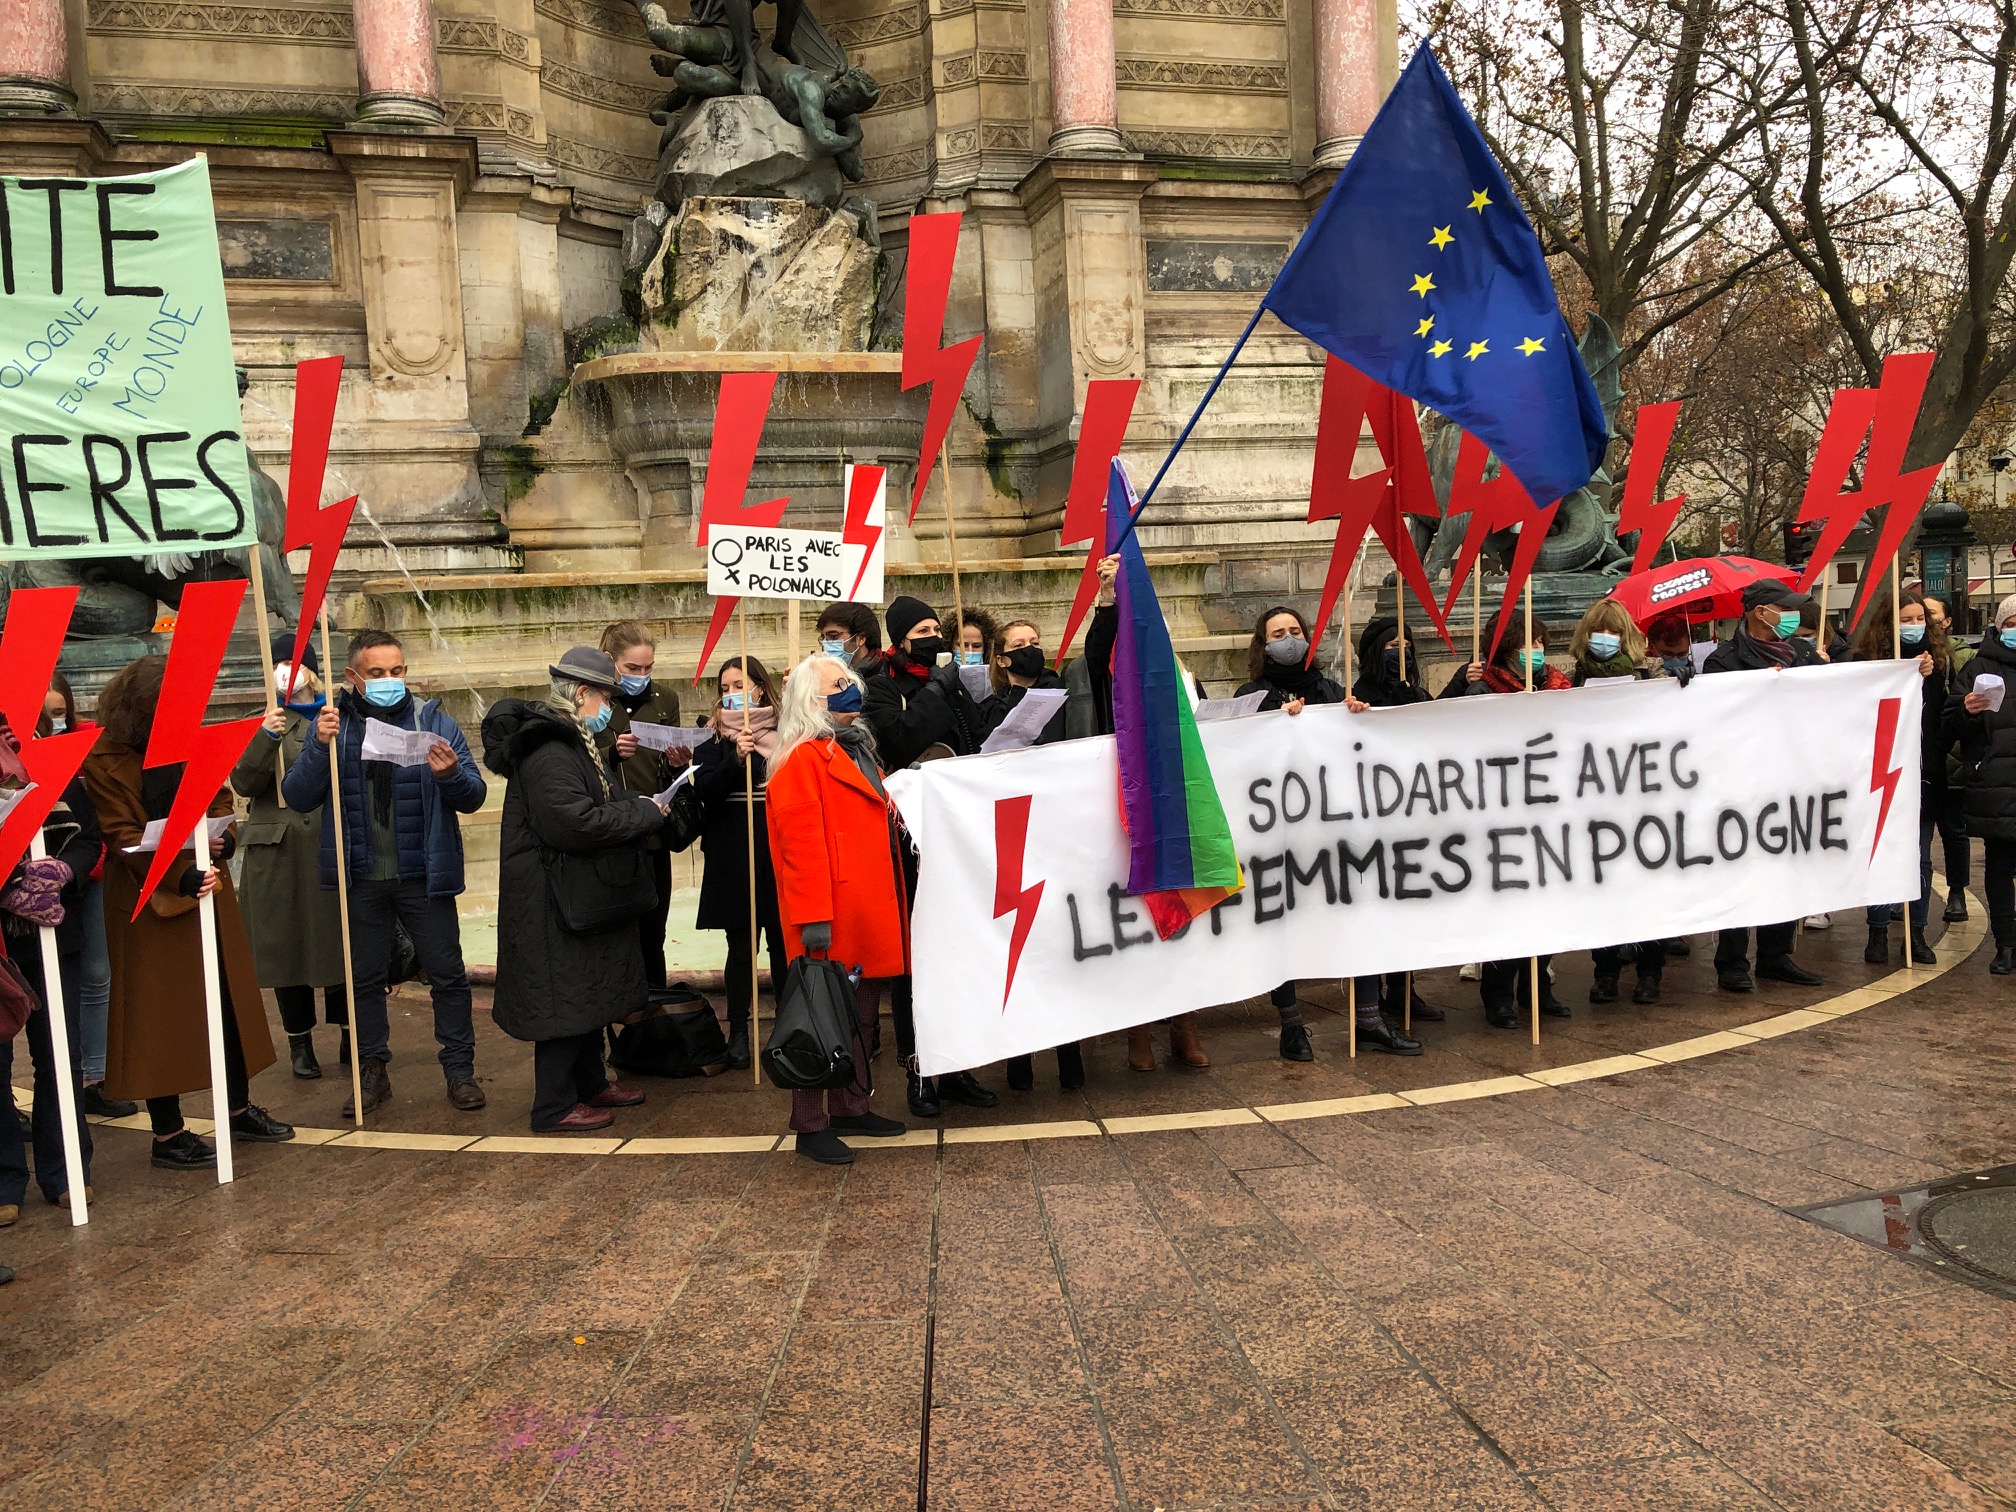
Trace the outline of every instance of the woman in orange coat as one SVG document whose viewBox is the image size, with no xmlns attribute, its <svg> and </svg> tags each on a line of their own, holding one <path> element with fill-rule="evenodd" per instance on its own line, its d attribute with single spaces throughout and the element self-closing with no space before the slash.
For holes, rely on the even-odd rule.
<svg viewBox="0 0 2016 1512">
<path fill-rule="evenodd" d="M 842 659 L 817 653 L 798 664 L 785 684 L 767 790 L 769 840 L 787 957 L 816 953 L 859 971 L 854 1085 L 825 1092 L 793 1092 L 791 1122 L 798 1152 L 826 1164 L 848 1164 L 854 1158 L 839 1133 L 892 1137 L 905 1133 L 904 1124 L 869 1112 L 869 1046 L 879 1011 L 883 982 L 909 971 L 909 945 L 895 811 L 888 800 L 869 728 L 857 722 L 862 698 L 861 680 Z"/>
<path fill-rule="evenodd" d="M 165 818 L 184 771 L 180 765 L 143 767 L 166 664 L 152 656 L 128 665 L 107 686 L 98 703 L 104 734 L 82 768 L 108 850 L 104 866 L 105 920 L 111 977 L 106 1088 L 109 1096 L 145 1099 L 153 1132 L 152 1165 L 173 1170 L 210 1169 L 217 1163 L 215 1149 L 183 1124 L 179 1096 L 211 1085 L 199 898 L 213 896 L 225 1025 L 224 1050 L 231 1139 L 235 1141 L 282 1142 L 294 1138 L 294 1130 L 249 1102 L 248 1081 L 276 1060 L 257 974 L 225 861 L 231 851 L 228 837 L 207 873 L 192 865 L 173 866 L 136 920 L 135 906 L 153 855 L 131 853 L 150 819 Z M 230 791 L 222 789 L 208 806 L 212 817 L 233 813 Z"/>
</svg>

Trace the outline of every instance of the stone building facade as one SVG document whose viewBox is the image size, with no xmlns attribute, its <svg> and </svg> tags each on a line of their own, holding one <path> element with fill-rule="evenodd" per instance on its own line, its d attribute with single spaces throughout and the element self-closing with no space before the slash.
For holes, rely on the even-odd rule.
<svg viewBox="0 0 2016 1512">
<path fill-rule="evenodd" d="M 545 424 L 567 393 L 583 334 L 622 309 L 621 234 L 649 193 L 659 128 L 647 114 L 664 91 L 634 7 L 622 0 L 8 0 L 0 40 L 0 173 L 117 175 L 210 155 L 236 349 L 250 372 L 248 439 L 280 471 L 296 359 L 339 351 L 347 360 L 332 456 L 332 487 L 363 497 L 352 566 L 422 575 L 663 573 L 695 565 L 689 531 L 648 531 L 648 491 L 587 428 Z M 879 204 L 888 289 L 900 287 L 906 220 L 914 210 L 967 211 L 945 340 L 987 333 L 951 443 L 951 471 L 962 559 L 1006 561 L 1055 551 L 1076 418 L 1091 378 L 1144 380 L 1126 451 L 1139 476 L 1159 460 L 1375 108 L 1396 64 L 1391 0 L 813 0 L 828 30 L 884 87 L 865 125 L 866 194 Z M 1313 347 L 1267 320 L 1163 491 L 1143 538 L 1196 564 L 1226 602 L 1314 592 L 1330 529 L 1304 524 L 1319 367 Z M 897 553 L 928 564 L 943 548 L 923 516 Z"/>
</svg>

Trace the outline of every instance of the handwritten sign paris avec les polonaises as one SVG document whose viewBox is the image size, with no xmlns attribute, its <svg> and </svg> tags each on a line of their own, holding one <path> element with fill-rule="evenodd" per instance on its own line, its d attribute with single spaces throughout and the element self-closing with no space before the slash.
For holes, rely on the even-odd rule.
<svg viewBox="0 0 2016 1512">
<path fill-rule="evenodd" d="M 848 556 L 841 533 L 765 527 L 714 527 L 709 532 L 707 552 L 707 590 L 712 595 L 830 601 L 846 598 L 850 577 L 846 570 Z"/>
<path fill-rule="evenodd" d="M 159 172 L 114 179 L 0 177 L 0 560 L 38 557 L 133 556 L 245 546 L 255 535 L 207 162 L 199 158 Z"/>
</svg>

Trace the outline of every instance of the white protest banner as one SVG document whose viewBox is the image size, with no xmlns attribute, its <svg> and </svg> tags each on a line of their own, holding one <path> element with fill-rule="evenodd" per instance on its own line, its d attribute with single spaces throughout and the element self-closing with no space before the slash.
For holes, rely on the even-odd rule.
<svg viewBox="0 0 2016 1512">
<path fill-rule="evenodd" d="M 709 531 L 707 591 L 714 596 L 788 598 L 830 601 L 845 597 L 843 538 L 840 533 L 797 530 L 778 527 L 741 527 L 716 525 Z"/>
<path fill-rule="evenodd" d="M 849 589 L 839 598 L 870 604 L 880 603 L 884 595 L 884 569 L 886 554 L 886 514 L 887 470 L 878 466 L 872 469 L 878 481 L 862 520 L 849 522 L 849 529 L 843 532 L 843 573 Z M 852 501 L 857 466 L 847 462 L 843 467 L 843 499 Z"/>
<path fill-rule="evenodd" d="M 668 725 L 646 721 L 633 721 L 630 728 L 641 748 L 663 752 L 676 749 L 691 750 L 713 738 L 712 728 L 704 726 L 690 727 Z"/>
<path fill-rule="evenodd" d="M 932 1076 L 1260 993 L 1294 977 L 1331 978 L 1602 947 L 1632 939 L 1786 921 L 1819 911 L 1903 900 L 1918 892 L 1919 680 L 1912 662 L 1885 661 L 1528 694 L 1479 696 L 1359 714 L 1334 706 L 1210 723 L 1199 729 L 1241 853 L 1246 887 L 1171 941 L 1159 941 L 1140 900 L 1125 895 L 1129 848 L 1120 824 L 1116 747 L 1110 737 L 931 763 L 888 781 L 922 856 L 911 931 L 920 1071 Z"/>
<path fill-rule="evenodd" d="M 199 156 L 169 169 L 121 178 L 0 178 L 0 443 L 9 464 L 0 478 L 0 560 L 28 557 L 135 556 L 246 545 L 255 533 L 207 162 Z"/>
<path fill-rule="evenodd" d="M 361 760 L 388 762 L 397 766 L 426 765 L 432 748 L 441 738 L 426 731 L 404 729 L 374 718 L 367 718 L 360 753 Z"/>
</svg>

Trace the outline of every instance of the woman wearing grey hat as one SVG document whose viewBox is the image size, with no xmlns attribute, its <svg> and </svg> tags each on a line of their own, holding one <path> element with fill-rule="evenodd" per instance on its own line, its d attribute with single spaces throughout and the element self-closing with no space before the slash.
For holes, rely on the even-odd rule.
<svg viewBox="0 0 2016 1512">
<path fill-rule="evenodd" d="M 645 1094 L 609 1081 L 601 1056 L 605 1026 L 647 1007 L 648 993 L 637 920 L 656 905 L 645 843 L 663 826 L 664 810 L 652 797 L 626 793 L 593 739 L 611 719 L 618 676 L 612 657 L 599 649 L 577 646 L 549 668 L 550 690 L 544 701 L 509 699 L 496 704 L 482 725 L 487 765 L 507 781 L 501 824 L 497 982 L 492 1017 L 507 1034 L 535 1044 L 535 1094 L 530 1123 L 535 1132 L 575 1132 L 605 1128 L 615 1119 L 611 1109 L 642 1103 Z"/>
</svg>

